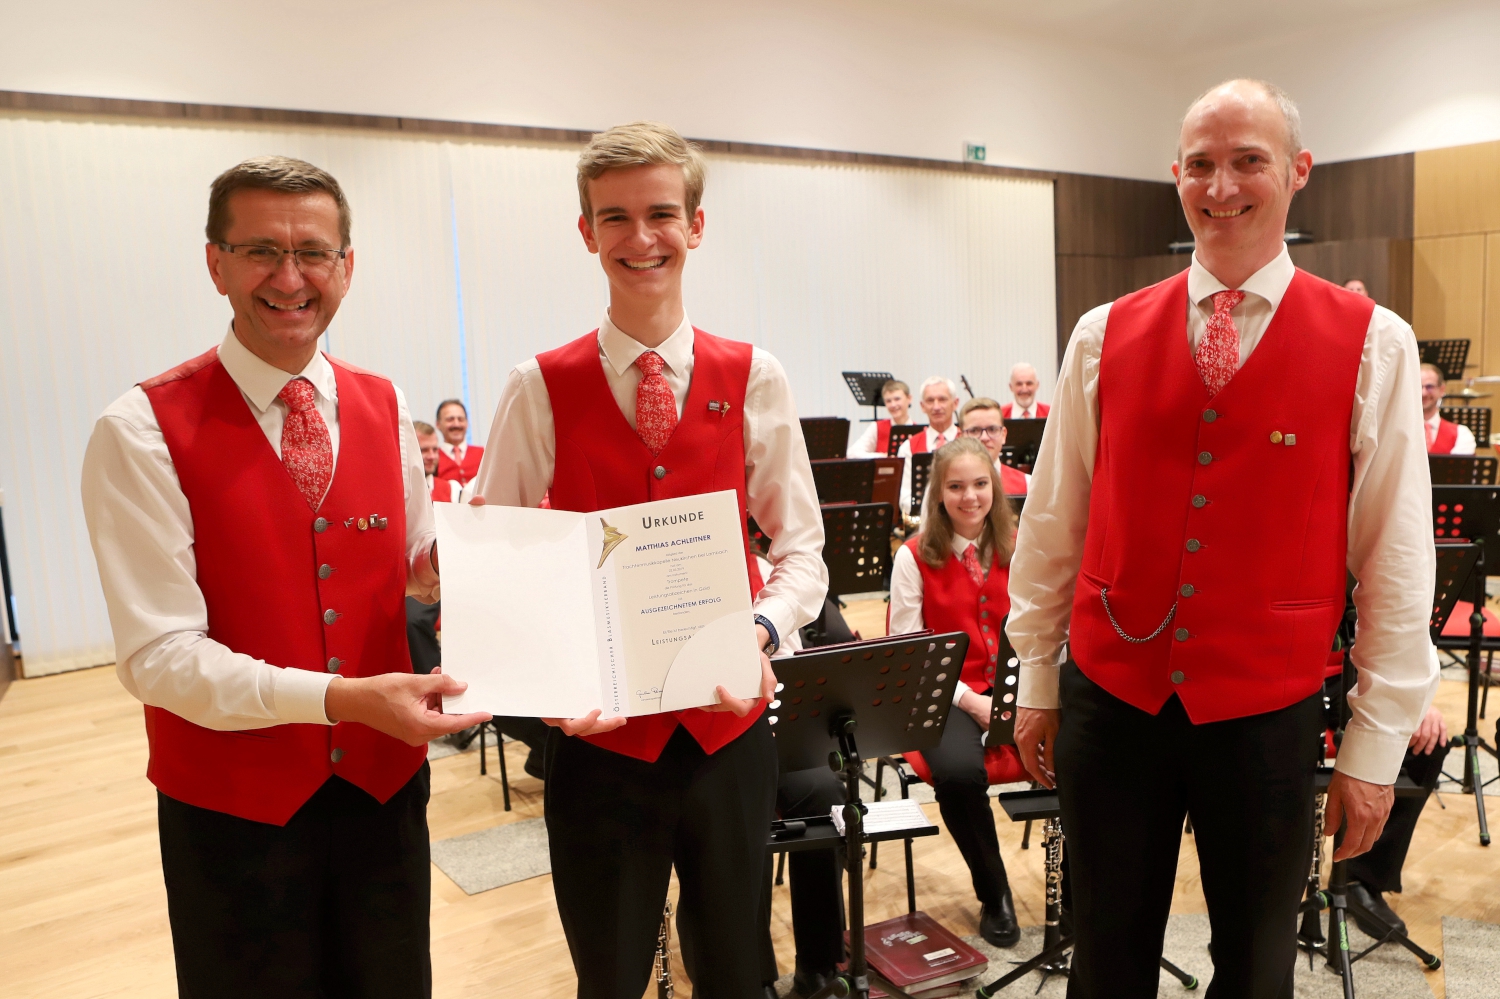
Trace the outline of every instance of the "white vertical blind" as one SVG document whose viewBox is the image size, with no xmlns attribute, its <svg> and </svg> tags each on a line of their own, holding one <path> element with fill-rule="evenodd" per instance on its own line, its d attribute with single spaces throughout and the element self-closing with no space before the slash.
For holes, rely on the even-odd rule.
<svg viewBox="0 0 1500 999">
<path fill-rule="evenodd" d="M 208 183 L 222 169 L 248 156 L 274 152 L 306 158 L 338 176 L 354 207 L 355 280 L 327 339 L 334 354 L 395 379 L 420 420 L 443 398 L 468 394 L 476 439 L 482 439 L 504 378 L 515 363 L 595 328 L 608 299 L 602 273 L 578 237 L 574 148 L 414 138 L 353 131 L 211 125 L 0 115 L 0 480 L 27 675 L 110 662 L 114 651 L 77 492 L 83 452 L 97 413 L 131 385 L 200 352 L 221 339 L 230 313 L 205 274 L 202 229 Z M 783 360 L 804 415 L 863 416 L 838 377 L 842 369 L 885 369 L 915 384 L 929 374 L 968 375 L 977 392 L 1001 393 L 1009 364 L 1028 359 L 1042 372 L 1045 398 L 1055 369 L 1052 196 L 1049 183 L 946 172 L 713 157 L 706 199 L 707 239 L 688 264 L 687 309 L 698 327 L 765 346 Z"/>
</svg>

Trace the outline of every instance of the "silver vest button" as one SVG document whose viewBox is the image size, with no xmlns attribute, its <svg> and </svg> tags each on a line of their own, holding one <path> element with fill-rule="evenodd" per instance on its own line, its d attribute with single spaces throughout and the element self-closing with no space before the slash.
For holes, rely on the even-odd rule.
<svg viewBox="0 0 1500 999">
<path fill-rule="evenodd" d="M 345 755 L 345 751 L 341 748 L 335 748 L 330 754 L 331 763 L 332 762 L 336 764 L 340 762 Z"/>
<path fill-rule="evenodd" d="M 315 532 L 322 533 L 327 529 L 329 523 L 327 519 L 323 517 L 319 517 L 314 521 L 313 525 Z"/>
<path fill-rule="evenodd" d="M 1181 596 L 1186 597 L 1192 597 L 1196 591 L 1192 584 L 1184 584 L 1180 589 Z"/>
<path fill-rule="evenodd" d="M 1201 547 L 1201 543 L 1196 539 L 1189 539 L 1186 544 L 1187 551 L 1192 552 L 1197 552 Z"/>
<path fill-rule="evenodd" d="M 1185 628 L 1178 628 L 1175 632 L 1175 637 L 1178 642 L 1185 642 L 1189 637 L 1189 631 Z"/>
<path fill-rule="evenodd" d="M 1173 671 L 1170 676 L 1171 682 L 1174 684 L 1182 684 L 1185 680 L 1185 674 L 1181 671 Z"/>
<path fill-rule="evenodd" d="M 1213 459 L 1212 453 L 1205 451 L 1198 455 L 1198 463 L 1205 466 L 1211 463 Z"/>
<path fill-rule="evenodd" d="M 318 578 L 324 580 L 328 579 L 332 574 L 334 570 L 332 566 L 327 564 L 322 564 L 317 571 Z"/>
<path fill-rule="evenodd" d="M 336 621 L 338 614 L 332 609 L 324 611 L 323 619 L 326 625 L 331 625 Z"/>
<path fill-rule="evenodd" d="M 1201 494 L 1193 496 L 1191 503 L 1193 507 L 1201 509 L 1206 505 L 1207 501 L 1205 496 Z"/>
<path fill-rule="evenodd" d="M 668 471 L 661 465 L 655 467 L 653 473 L 655 478 L 659 480 L 664 478 Z"/>
<path fill-rule="evenodd" d="M 326 668 L 328 672 L 335 673 L 339 672 L 343 663 L 338 657 L 331 657 L 328 661 Z"/>
<path fill-rule="evenodd" d="M 1211 423 L 1215 421 L 1219 416 L 1214 409 L 1208 409 L 1203 414 L 1204 421 Z"/>
</svg>

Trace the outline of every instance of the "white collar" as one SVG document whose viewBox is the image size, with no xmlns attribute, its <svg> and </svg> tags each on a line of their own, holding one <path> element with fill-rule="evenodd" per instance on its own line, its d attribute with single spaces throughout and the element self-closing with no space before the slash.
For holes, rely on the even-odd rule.
<svg viewBox="0 0 1500 999">
<path fill-rule="evenodd" d="M 616 375 L 620 376 L 631 367 L 642 353 L 654 349 L 673 373 L 680 376 L 685 374 L 691 364 L 693 354 L 694 336 L 692 324 L 685 314 L 677 329 L 657 348 L 648 348 L 618 328 L 607 313 L 599 327 L 599 341 L 606 358 Z"/>
<path fill-rule="evenodd" d="M 1433 428 L 1437 428 L 1439 426 L 1442 419 L 1440 409 L 1432 418 L 1425 421 L 1426 425 Z"/>
<path fill-rule="evenodd" d="M 978 544 L 978 540 L 965 538 L 955 532 L 952 537 L 951 542 L 952 549 L 955 555 L 961 559 L 965 551 L 969 548 Z"/>
<path fill-rule="evenodd" d="M 957 424 L 955 422 L 950 424 L 948 428 L 941 432 L 935 430 L 929 425 L 926 431 L 928 435 L 935 435 L 947 442 L 953 441 L 957 435 Z"/>
<path fill-rule="evenodd" d="M 219 348 L 218 357 L 235 383 L 257 409 L 264 414 L 290 380 L 296 377 L 305 377 L 326 400 L 337 402 L 336 377 L 332 366 L 321 351 L 315 352 L 313 358 L 298 375 L 293 375 L 273 366 L 249 351 L 235 336 L 232 324 Z"/>
<path fill-rule="evenodd" d="M 1295 273 L 1295 268 L 1284 243 L 1277 257 L 1250 276 L 1237 290 L 1256 295 L 1269 303 L 1274 311 L 1278 307 Z M 1201 305 L 1214 294 L 1229 289 L 1200 263 L 1195 251 L 1189 270 L 1188 289 L 1190 301 Z"/>
<path fill-rule="evenodd" d="M 455 452 L 457 447 L 462 447 L 466 450 L 468 445 L 466 441 L 456 446 L 444 440 L 440 440 L 439 445 L 441 451 L 450 458 L 457 460 Z"/>
</svg>

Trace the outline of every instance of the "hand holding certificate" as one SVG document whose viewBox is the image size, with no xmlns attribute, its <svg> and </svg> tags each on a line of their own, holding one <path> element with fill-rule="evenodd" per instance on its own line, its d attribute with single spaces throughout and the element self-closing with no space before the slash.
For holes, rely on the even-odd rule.
<svg viewBox="0 0 1500 999">
<path fill-rule="evenodd" d="M 445 700 L 447 710 L 489 710 L 496 714 L 586 720 L 596 710 L 598 721 L 716 704 L 720 687 L 733 698 L 761 697 L 762 667 L 755 636 L 739 508 L 732 490 L 587 513 L 442 503 L 435 507 L 443 569 L 443 671 L 470 684 L 464 694 Z"/>
</svg>

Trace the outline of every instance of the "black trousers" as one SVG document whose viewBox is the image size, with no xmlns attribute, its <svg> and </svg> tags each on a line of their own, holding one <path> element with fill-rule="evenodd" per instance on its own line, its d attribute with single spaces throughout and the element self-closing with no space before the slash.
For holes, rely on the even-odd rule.
<svg viewBox="0 0 1500 999">
<path fill-rule="evenodd" d="M 309 999 L 417 999 L 432 994 L 429 943 L 430 875 L 426 807 L 430 793 L 427 764 L 384 805 L 340 777 L 331 777 L 283 828 L 193 806 L 158 793 L 158 816 L 162 858 L 180 997 L 187 999 L 252 999 L 305 997 Z"/>
<path fill-rule="evenodd" d="M 1175 696 L 1154 716 L 1126 704 L 1098 687 L 1070 661 L 1061 670 L 1061 727 L 1054 754 L 1068 858 L 1076 939 L 1068 999 L 1155 997 L 1185 815 L 1190 814 L 1212 929 L 1214 974 L 1206 994 L 1211 999 L 1291 999 L 1296 917 L 1311 857 L 1314 773 L 1323 725 L 1322 692 L 1276 712 L 1194 726 Z"/>
<path fill-rule="evenodd" d="M 831 973 L 844 956 L 843 934 L 845 927 L 843 896 L 844 850 L 839 847 L 788 852 L 787 869 L 797 966 L 811 972 Z M 826 768 L 781 774 L 776 793 L 776 814 L 784 820 L 826 815 L 845 803 L 845 788 L 838 775 Z M 772 984 L 780 977 L 770 931 L 773 872 L 772 857 L 766 853 L 764 872 L 766 887 L 762 900 L 762 982 Z"/>
<path fill-rule="evenodd" d="M 1359 881 L 1372 890 L 1402 892 L 1401 871 L 1418 821 L 1429 796 L 1439 780 L 1449 748 L 1447 744 L 1438 744 L 1429 755 L 1407 751 L 1402 767 L 1410 778 L 1429 793 L 1416 797 L 1396 797 L 1381 835 L 1369 851 L 1348 861 L 1347 874 L 1350 879 Z"/>
<path fill-rule="evenodd" d="M 650 763 L 600 748 L 553 728 L 547 745 L 545 805 L 556 900 L 577 975 L 579 999 L 639 999 L 646 988 L 673 866 L 679 879 L 677 934 L 687 971 L 698 999 L 753 999 L 761 989 L 761 897 L 766 888 L 763 865 L 777 782 L 776 750 L 768 722 L 763 717 L 736 740 L 709 756 L 684 728 L 679 727 L 656 762 Z"/>
<path fill-rule="evenodd" d="M 998 907 L 1009 883 L 999 847 L 992 802 L 988 795 L 988 780 L 984 762 L 984 747 L 980 742 L 982 731 L 972 717 L 955 706 L 951 711 L 939 746 L 922 754 L 932 772 L 935 794 L 943 821 L 969 868 L 976 897 L 984 907 Z"/>
<path fill-rule="evenodd" d="M 440 614 L 440 603 L 427 604 L 407 595 L 406 603 L 407 639 L 414 672 L 418 674 L 430 674 L 441 662 L 440 648 L 436 629 Z"/>
</svg>

